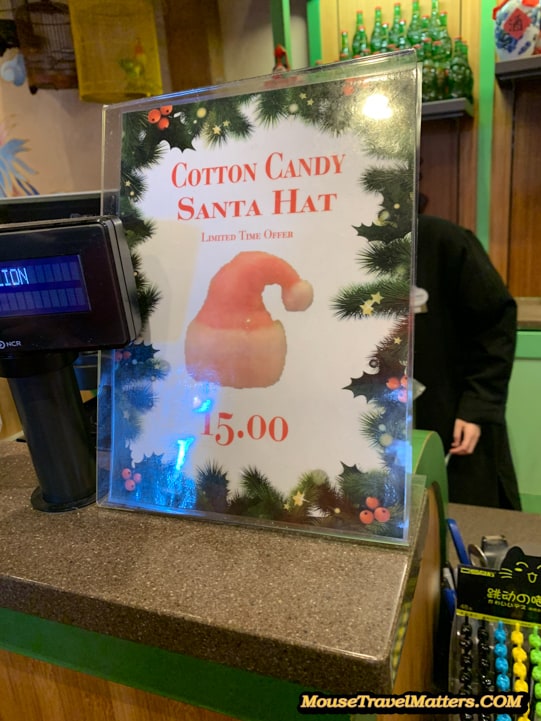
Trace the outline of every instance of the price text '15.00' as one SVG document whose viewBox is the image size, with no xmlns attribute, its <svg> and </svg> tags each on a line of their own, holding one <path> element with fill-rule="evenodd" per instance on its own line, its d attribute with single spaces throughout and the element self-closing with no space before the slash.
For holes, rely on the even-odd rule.
<svg viewBox="0 0 541 721">
<path fill-rule="evenodd" d="M 275 442 L 283 442 L 288 436 L 288 423 L 282 416 L 275 416 L 268 421 L 259 414 L 255 414 L 249 417 L 246 423 L 239 428 L 234 427 L 233 413 L 219 412 L 215 428 L 213 431 L 213 420 L 210 413 L 206 413 L 204 427 L 202 435 L 213 436 L 217 444 L 223 446 L 228 446 L 236 439 L 247 437 L 255 441 L 267 438 Z"/>
</svg>

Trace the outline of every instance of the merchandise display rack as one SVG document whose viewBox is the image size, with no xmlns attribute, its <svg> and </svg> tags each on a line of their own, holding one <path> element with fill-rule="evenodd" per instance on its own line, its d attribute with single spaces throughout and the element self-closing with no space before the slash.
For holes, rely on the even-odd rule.
<svg viewBox="0 0 541 721">
<path fill-rule="evenodd" d="M 495 74 L 498 81 L 501 84 L 509 83 L 518 79 L 532 79 L 541 77 L 541 54 L 528 57 L 508 60 L 496 62 L 495 67 Z"/>
<path fill-rule="evenodd" d="M 428 120 L 469 116 L 473 116 L 474 112 L 472 102 L 464 97 L 461 98 L 454 98 L 437 101 L 422 103 L 422 119 Z"/>
</svg>

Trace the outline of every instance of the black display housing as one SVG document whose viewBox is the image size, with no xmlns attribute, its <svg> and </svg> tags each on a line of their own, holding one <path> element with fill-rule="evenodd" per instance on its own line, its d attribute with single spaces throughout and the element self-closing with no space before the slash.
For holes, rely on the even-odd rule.
<svg viewBox="0 0 541 721">
<path fill-rule="evenodd" d="M 64 351 L 68 350 L 83 351 L 121 347 L 135 339 L 141 327 L 133 268 L 121 221 L 113 216 L 98 216 L 11 224 L 0 226 L 0 263 L 20 263 L 26 259 L 40 259 L 76 256 L 80 262 L 90 309 L 22 315 L 3 315 L 0 310 L 0 358 L 32 352 Z"/>
</svg>

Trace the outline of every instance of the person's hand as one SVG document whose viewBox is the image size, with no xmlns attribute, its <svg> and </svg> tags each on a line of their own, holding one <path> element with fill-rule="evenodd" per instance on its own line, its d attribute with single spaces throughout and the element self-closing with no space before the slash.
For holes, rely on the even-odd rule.
<svg viewBox="0 0 541 721">
<path fill-rule="evenodd" d="M 449 453 L 455 455 L 468 455 L 473 453 L 481 434 L 481 427 L 474 423 L 470 423 L 458 418 L 455 421 L 453 433 L 453 439 Z"/>
</svg>

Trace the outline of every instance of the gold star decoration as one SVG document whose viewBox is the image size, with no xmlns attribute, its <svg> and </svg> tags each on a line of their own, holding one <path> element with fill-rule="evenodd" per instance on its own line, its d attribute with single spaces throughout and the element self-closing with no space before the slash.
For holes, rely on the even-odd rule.
<svg viewBox="0 0 541 721">
<path fill-rule="evenodd" d="M 305 92 L 301 92 L 299 97 L 302 99 L 306 99 L 307 96 Z"/>
<path fill-rule="evenodd" d="M 304 494 L 303 493 L 299 491 L 292 498 L 294 505 L 298 506 L 302 506 L 305 500 Z"/>
<path fill-rule="evenodd" d="M 368 316 L 369 315 L 373 314 L 374 311 L 373 306 L 373 302 L 372 300 L 368 300 L 360 306 L 360 308 L 363 314 Z"/>
<path fill-rule="evenodd" d="M 221 133 L 221 129 L 219 126 L 215 125 L 212 129 L 213 133 L 216 135 L 222 134 Z"/>
<path fill-rule="evenodd" d="M 402 339 L 399 337 L 395 337 L 394 340 L 394 344 L 399 345 L 402 343 Z"/>
<path fill-rule="evenodd" d="M 314 100 L 313 99 L 309 99 L 308 101 L 307 99 L 307 106 L 308 104 L 310 106 L 314 104 Z"/>
<path fill-rule="evenodd" d="M 382 302 L 381 301 L 383 297 L 378 291 L 376 294 L 372 294 L 371 297 L 373 302 L 378 304 Z"/>
<path fill-rule="evenodd" d="M 223 126 L 225 127 L 229 127 L 230 123 L 230 121 L 229 120 L 225 120 L 224 122 L 223 120 Z"/>
</svg>

